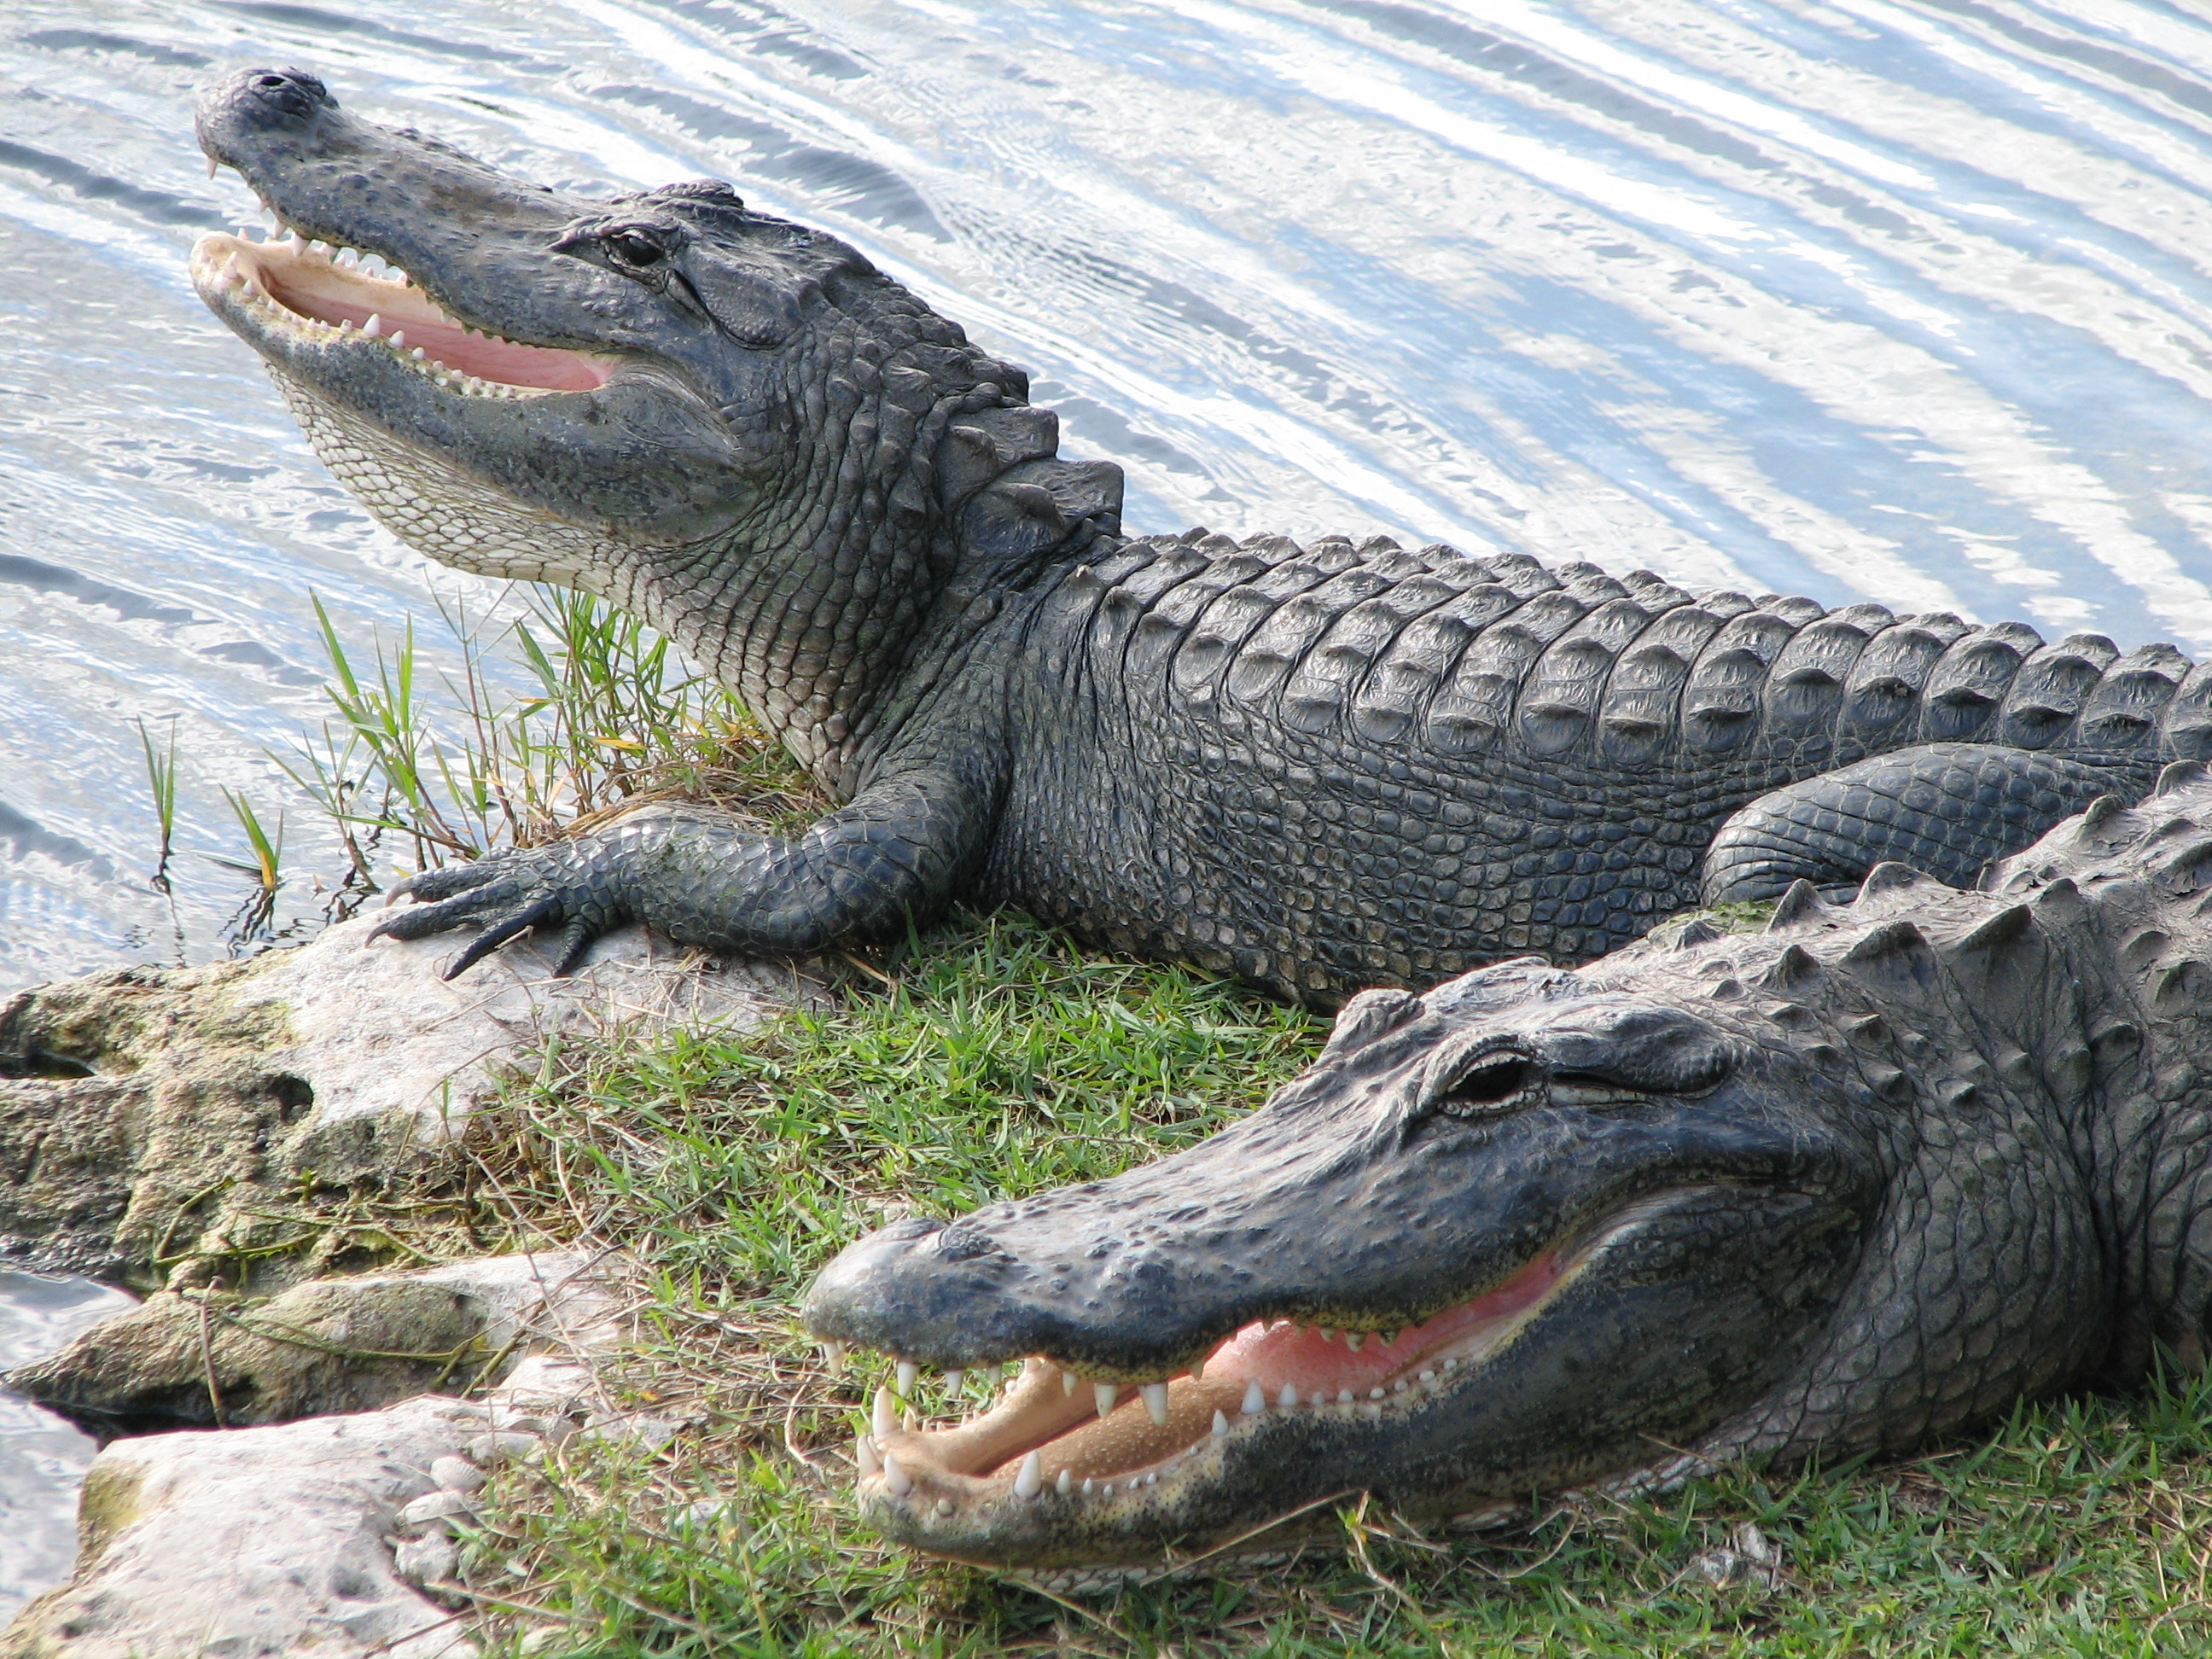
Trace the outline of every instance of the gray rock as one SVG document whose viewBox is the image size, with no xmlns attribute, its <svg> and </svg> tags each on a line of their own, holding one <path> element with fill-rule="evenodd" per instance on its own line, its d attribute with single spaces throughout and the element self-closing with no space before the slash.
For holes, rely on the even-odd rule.
<svg viewBox="0 0 2212 1659">
<path fill-rule="evenodd" d="M 485 1471 L 463 1455 L 440 1458 L 434 1462 L 430 1470 L 431 1476 L 441 1488 L 465 1495 L 473 1494 L 482 1490 L 489 1480 Z"/>
<path fill-rule="evenodd" d="M 420 1537 L 404 1540 L 394 1547 L 394 1561 L 397 1576 L 417 1586 L 427 1588 L 453 1582 L 459 1569 L 459 1549 L 453 1540 L 442 1533 L 434 1532 Z"/>
<path fill-rule="evenodd" d="M 70 1585 L 33 1601 L 0 1637 L 0 1659 L 141 1659 L 197 1654 L 250 1659 L 310 1651 L 325 1659 L 462 1659 L 477 1652 L 460 1624 L 402 1579 L 386 1537 L 399 1510 L 432 1489 L 429 1466 L 484 1429 L 483 1408 L 428 1396 L 384 1411 L 232 1431 L 182 1432 L 114 1442 L 96 1458 L 83 1492 L 78 1573 Z"/>
<path fill-rule="evenodd" d="M 367 918 L 333 927 L 307 945 L 197 969 L 114 970 L 0 998 L 0 1264 L 86 1275 L 146 1291 L 206 1282 L 213 1261 L 298 1230 L 257 1213 L 301 1188 L 371 1188 L 434 1178 L 466 1116 L 489 1096 L 508 1057 L 550 1034 L 716 1026 L 746 1030 L 810 987 L 787 967 L 719 965 L 633 927 L 602 939 L 582 973 L 558 981 L 534 947 L 509 948 L 455 985 L 439 978 L 450 942 L 365 941 Z M 325 1264 L 307 1252 L 246 1258 L 262 1291 L 315 1276 Z"/>
<path fill-rule="evenodd" d="M 8 1387 L 98 1431 L 262 1425 L 317 1414 L 369 1410 L 432 1389 L 495 1382 L 532 1349 L 600 1347 L 611 1338 L 611 1300 L 573 1254 L 556 1252 L 471 1260 L 421 1271 L 308 1281 L 264 1301 L 210 1292 L 158 1292 L 137 1308 L 94 1326 L 52 1354 L 6 1373 Z"/>
<path fill-rule="evenodd" d="M 402 1527 L 420 1527 L 473 1520 L 478 1508 L 467 1494 L 439 1487 L 410 1501 L 401 1509 L 398 1519 Z"/>
</svg>

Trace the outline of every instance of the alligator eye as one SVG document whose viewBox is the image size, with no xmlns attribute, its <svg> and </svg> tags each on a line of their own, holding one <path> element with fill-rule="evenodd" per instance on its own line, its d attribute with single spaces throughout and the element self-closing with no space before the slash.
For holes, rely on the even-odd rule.
<svg viewBox="0 0 2212 1659">
<path fill-rule="evenodd" d="M 641 267 L 655 264 L 665 257 L 665 250 L 658 243 L 638 233 L 623 231 L 607 233 L 602 239 L 604 245 L 611 254 L 629 265 Z"/>
<path fill-rule="evenodd" d="M 1483 1116 L 1534 1098 L 1540 1082 L 1539 1069 L 1528 1056 L 1509 1052 L 1485 1056 L 1434 1099 L 1436 1109 L 1455 1116 Z"/>
</svg>

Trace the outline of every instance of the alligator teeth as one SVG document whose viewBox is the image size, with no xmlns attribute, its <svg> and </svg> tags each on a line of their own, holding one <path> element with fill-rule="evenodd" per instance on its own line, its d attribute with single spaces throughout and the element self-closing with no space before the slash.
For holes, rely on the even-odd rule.
<svg viewBox="0 0 2212 1659">
<path fill-rule="evenodd" d="M 1081 1490 L 1082 1493 L 1087 1496 L 1091 1494 L 1094 1489 L 1094 1480 L 1090 1477 L 1086 1477 L 1082 1480 Z"/>
<path fill-rule="evenodd" d="M 1244 1415 L 1258 1414 L 1265 1411 L 1266 1402 L 1264 1392 L 1257 1381 L 1254 1379 L 1249 1381 L 1240 1407 L 1241 1413 Z"/>
<path fill-rule="evenodd" d="M 364 335 L 372 338 L 379 337 L 382 331 L 382 320 L 380 313 L 372 313 L 362 326 Z"/>
<path fill-rule="evenodd" d="M 913 1491 L 913 1481 L 900 1465 L 895 1456 L 887 1453 L 883 1458 L 883 1477 L 886 1489 L 895 1497 L 905 1497 Z"/>
<path fill-rule="evenodd" d="M 1061 1379 L 1064 1393 L 1068 1395 L 1073 1395 L 1080 1380 L 1077 1373 L 1073 1370 L 1062 1370 Z"/>
<path fill-rule="evenodd" d="M 882 1464 L 871 1437 L 862 1434 L 855 1440 L 855 1461 L 860 1474 L 864 1477 L 872 1477 L 881 1472 Z"/>
<path fill-rule="evenodd" d="M 1340 1405 L 1348 1405 L 1352 1403 L 1353 1396 L 1349 1389 L 1339 1389 L 1337 1395 L 1337 1402 Z"/>
<path fill-rule="evenodd" d="M 1370 1398 L 1373 1400 L 1380 1400 L 1385 1397 L 1386 1390 L 1379 1385 L 1371 1389 L 1370 1392 Z"/>
<path fill-rule="evenodd" d="M 1157 1426 L 1165 1427 L 1169 1419 L 1169 1392 L 1167 1384 L 1163 1382 L 1144 1384 L 1139 1391 L 1147 1412 Z"/>
<path fill-rule="evenodd" d="M 964 1385 L 966 1375 L 965 1369 L 956 1369 L 945 1372 L 943 1380 L 944 1387 L 948 1394 L 956 1395 L 961 1392 Z M 480 380 L 474 382 L 475 386 L 483 386 L 484 383 Z"/>
<path fill-rule="evenodd" d="M 875 1434 L 880 1437 L 890 1433 L 897 1427 L 896 1409 L 890 1391 L 887 1387 L 878 1387 L 872 1401 L 872 1426 Z"/>
<path fill-rule="evenodd" d="M 1194 1382 L 1202 1381 L 1206 1356 L 1201 1354 L 1189 1367 L 1190 1375 Z"/>
<path fill-rule="evenodd" d="M 1344 1340 L 1346 1346 L 1351 1352 L 1357 1352 L 1360 1351 L 1364 1342 L 1365 1332 L 1348 1331 L 1345 1334 Z"/>
<path fill-rule="evenodd" d="M 1217 1408 L 1212 1417 L 1211 1433 L 1217 1437 L 1227 1436 L 1229 1431 L 1229 1424 L 1224 1413 Z"/>
<path fill-rule="evenodd" d="M 1393 1393 L 1403 1393 L 1407 1391 L 1409 1386 L 1407 1380 L 1401 1377 L 1395 1380 L 1392 1385 Z"/>
<path fill-rule="evenodd" d="M 1318 1328 L 1318 1334 L 1323 1342 L 1331 1342 L 1334 1340 L 1337 1334 L 1334 1328 Z"/>
<path fill-rule="evenodd" d="M 919 1373 L 919 1366 L 914 1362 L 902 1360 L 896 1363 L 895 1389 L 896 1395 L 902 1397 L 911 1395 Z"/>
<path fill-rule="evenodd" d="M 1063 1468 L 1060 1473 L 1055 1484 L 1055 1491 L 1061 1498 L 1069 1495 L 1073 1484 L 1072 1470 Z"/>
<path fill-rule="evenodd" d="M 1279 1408 L 1287 1411 L 1295 1407 L 1298 1402 L 1298 1392 L 1294 1383 L 1285 1382 L 1279 1391 L 1277 1402 Z"/>
<path fill-rule="evenodd" d="M 1113 1383 L 1102 1382 L 1094 1384 L 1094 1400 L 1097 1415 L 1103 1419 L 1113 1410 L 1118 1397 L 1118 1387 Z"/>
<path fill-rule="evenodd" d="M 1432 1382 L 1436 1380 L 1437 1374 L 1434 1369 L 1425 1369 L 1419 1375 L 1419 1380 L 1425 1384 Z"/>
<path fill-rule="evenodd" d="M 821 1351 L 825 1366 L 831 1375 L 840 1375 L 844 1368 L 848 1346 L 843 1341 L 833 1340 L 822 1343 Z"/>
<path fill-rule="evenodd" d="M 1024 1459 L 1013 1483 L 1013 1492 L 1017 1498 L 1025 1500 L 1034 1498 L 1042 1489 L 1041 1461 L 1038 1451 L 1031 1450 Z"/>
</svg>

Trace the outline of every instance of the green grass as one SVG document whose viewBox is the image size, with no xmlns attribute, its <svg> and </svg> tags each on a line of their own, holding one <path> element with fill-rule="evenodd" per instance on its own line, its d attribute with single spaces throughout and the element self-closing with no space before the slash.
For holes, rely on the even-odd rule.
<svg viewBox="0 0 2212 1659">
<path fill-rule="evenodd" d="M 690 1431 L 653 1454 L 579 1441 L 539 1470 L 502 1477 L 495 1523 L 472 1550 L 469 1577 L 496 1641 L 537 1632 L 532 1651 L 581 1655 L 988 1655 L 1020 1651 L 1176 1656 L 2173 1654 L 2212 1650 L 2212 1468 L 2203 1458 L 2212 1400 L 2200 1386 L 2158 1384 L 2135 1397 L 2024 1407 L 2008 1425 L 1914 1462 L 1830 1474 L 1736 1472 L 1653 1500 L 1578 1504 L 1516 1534 L 1425 1536 L 1380 1513 L 1344 1516 L 1346 1550 L 1077 1603 L 883 1547 L 848 1512 L 846 1449 L 872 1375 L 830 1378 L 787 1313 L 815 1267 L 849 1238 L 909 1208 L 934 1213 L 1113 1171 L 1193 1142 L 1248 1109 L 1314 1052 L 1321 1030 L 1300 1016 L 1183 973 L 1090 958 L 1048 932 L 1004 917 L 966 922 L 890 955 L 831 1012 L 794 1016 L 750 1043 L 681 1037 L 647 1048 L 564 1048 L 512 1103 L 489 1170 L 514 1204 L 562 1235 L 625 1247 L 640 1263 L 647 1343 L 617 1379 L 643 1408 L 689 1422 Z M 1783 1549 L 1780 1582 L 1716 1587 L 1698 1564 L 1748 1521 Z"/>
</svg>

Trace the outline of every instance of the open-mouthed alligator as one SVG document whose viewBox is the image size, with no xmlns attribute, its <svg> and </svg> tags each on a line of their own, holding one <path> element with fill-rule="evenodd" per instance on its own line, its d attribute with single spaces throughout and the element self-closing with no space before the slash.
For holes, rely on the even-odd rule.
<svg viewBox="0 0 2212 1659">
<path fill-rule="evenodd" d="M 2201 1364 L 2212 1292 L 2212 775 L 2185 762 L 2136 810 L 2109 796 L 1962 892 L 1893 862 L 1877 866 L 1846 907 L 1793 885 L 1765 933 L 1724 934 L 1695 917 L 1577 971 L 1526 959 L 1485 969 L 1419 995 L 1380 989 L 1352 1000 L 1316 1064 L 1253 1115 L 1192 1150 L 1110 1180 L 989 1206 L 951 1222 L 906 1219 L 853 1245 L 821 1273 L 805 1310 L 817 1334 L 898 1358 L 855 1455 L 864 1511 L 894 1538 L 932 1553 L 1036 1572 L 1061 1587 L 1340 1534 L 1332 1502 L 1367 1493 L 1414 1522 L 1493 1516 L 1562 1488 L 1650 1486 L 1738 1456 L 1897 1452 L 2057 1388 L 2140 1379 L 2158 1346 Z M 1021 1358 L 1024 1370 L 981 1415 L 942 1425 L 924 1369 L 995 1367 Z"/>
<path fill-rule="evenodd" d="M 319 453 L 380 520 L 421 551 L 468 571 L 555 581 L 604 596 L 664 631 L 740 697 L 842 805 L 796 840 L 764 838 L 708 813 L 645 811 L 588 836 L 420 877 L 387 932 L 477 929 L 453 972 L 529 927 L 555 932 L 570 959 L 624 917 L 726 953 L 800 953 L 895 934 L 956 902 L 1018 905 L 1109 948 L 1189 961 L 1324 1006 L 1373 983 L 1427 984 L 1515 950 L 1579 960 L 1624 943 L 1699 896 L 1700 860 L 1730 815 L 1765 796 L 1705 859 L 1707 898 L 1772 896 L 1800 875 L 1840 890 L 1885 856 L 1960 881 L 2106 789 L 2139 794 L 2162 760 L 2212 753 L 2212 678 L 2162 644 L 2126 652 L 2091 634 L 2046 644 L 2029 628 L 1729 592 L 1689 594 L 1654 576 L 1372 540 L 1122 537 L 1118 469 L 1059 459 L 1054 416 L 1026 403 L 1027 380 L 835 237 L 747 210 L 726 184 L 696 181 L 602 201 L 526 185 L 429 137 L 356 118 L 305 72 L 262 70 L 228 77 L 203 99 L 198 136 L 211 161 L 235 167 L 292 234 L 282 242 L 211 235 L 194 252 L 193 280 L 210 307 L 261 354 Z"/>
</svg>

